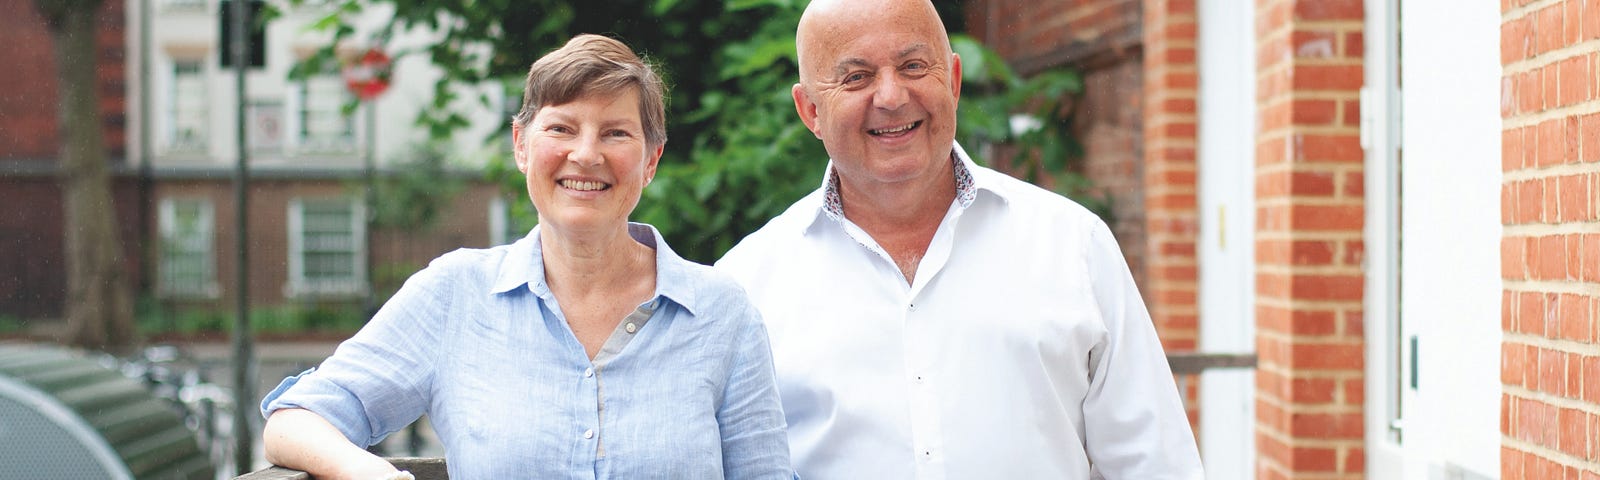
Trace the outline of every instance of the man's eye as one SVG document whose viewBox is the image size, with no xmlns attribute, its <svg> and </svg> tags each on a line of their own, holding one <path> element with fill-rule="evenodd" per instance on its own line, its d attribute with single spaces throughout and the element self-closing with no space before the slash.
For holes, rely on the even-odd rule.
<svg viewBox="0 0 1600 480">
<path fill-rule="evenodd" d="M 848 75 L 844 78 L 843 83 L 848 84 L 857 84 L 867 79 L 868 75 L 864 73 L 858 73 L 860 72 Z"/>
<path fill-rule="evenodd" d="M 904 68 L 908 70 L 921 70 L 926 69 L 927 65 L 921 62 L 909 62 Z"/>
</svg>

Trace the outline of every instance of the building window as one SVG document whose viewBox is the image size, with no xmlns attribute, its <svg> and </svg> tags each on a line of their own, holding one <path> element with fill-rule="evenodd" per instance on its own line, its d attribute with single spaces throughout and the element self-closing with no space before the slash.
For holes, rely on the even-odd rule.
<svg viewBox="0 0 1600 480">
<path fill-rule="evenodd" d="M 168 116 L 172 128 L 168 146 L 173 152 L 206 152 L 209 136 L 208 91 L 207 84 L 201 62 L 193 60 L 180 60 L 173 63 L 173 80 L 168 97 Z"/>
<path fill-rule="evenodd" d="M 365 210 L 355 199 L 339 198 L 335 199 L 296 199 L 291 201 L 289 214 L 290 274 L 288 296 L 351 296 L 364 293 L 366 289 L 365 224 Z"/>
<path fill-rule="evenodd" d="M 345 112 L 344 107 L 352 98 L 338 75 L 314 75 L 303 80 L 299 116 L 299 143 L 301 151 L 346 153 L 353 152 L 355 143 L 354 118 Z"/>
<path fill-rule="evenodd" d="M 208 298 L 217 296 L 218 292 L 215 280 L 214 229 L 214 214 L 211 203 L 204 199 L 177 199 L 169 198 L 161 200 L 158 216 L 161 238 L 160 291 L 164 296 L 175 297 Z"/>
</svg>

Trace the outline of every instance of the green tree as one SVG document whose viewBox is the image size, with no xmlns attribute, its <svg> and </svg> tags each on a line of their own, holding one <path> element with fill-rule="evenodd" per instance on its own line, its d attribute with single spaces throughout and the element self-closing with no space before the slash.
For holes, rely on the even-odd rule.
<svg viewBox="0 0 1600 480">
<path fill-rule="evenodd" d="M 128 349 L 137 341 L 133 318 L 133 296 L 125 273 L 117 231 L 98 98 L 96 22 L 103 0 L 35 0 L 34 5 L 43 14 L 52 37 L 60 96 L 59 121 L 62 143 L 60 163 L 65 216 L 65 258 L 69 277 L 65 312 L 68 329 L 67 343 L 86 348 L 116 350 Z"/>
<path fill-rule="evenodd" d="M 579 32 L 616 36 L 658 64 L 672 89 L 668 107 L 668 145 L 654 182 L 647 189 L 633 219 L 657 226 L 680 255 L 702 262 L 712 262 L 739 240 L 819 185 L 828 155 L 796 116 L 789 88 L 797 79 L 794 33 L 807 0 L 618 0 L 603 2 L 571 2 L 564 0 L 341 0 L 318 25 L 334 32 L 335 42 L 354 37 L 354 16 L 377 3 L 389 4 L 396 19 L 366 41 L 381 41 L 400 28 L 426 27 L 442 33 L 443 40 L 421 51 L 395 53 L 399 55 L 425 55 L 445 73 L 431 108 L 418 119 L 437 137 L 444 138 L 468 122 L 446 107 L 457 100 L 453 86 L 488 81 L 505 82 L 511 95 L 520 98 L 521 80 L 532 62 Z M 1071 139 L 1061 100 L 1082 88 L 1076 75 L 1065 71 L 1050 72 L 1027 79 L 1016 78 L 997 56 L 963 35 L 961 1 L 934 1 L 968 67 L 963 78 L 972 86 L 962 96 L 961 140 L 970 148 L 993 143 L 1012 144 L 1023 176 L 1064 186 L 1080 185 L 1071 165 L 1079 150 Z M 523 199 L 525 185 L 506 154 L 491 160 L 487 175 L 501 182 L 506 191 Z M 1007 119 L 1018 112 L 1031 112 L 1041 127 L 1012 133 Z M 511 203 L 514 214 L 530 227 L 534 213 L 526 200 Z M 334 52 L 331 45 L 311 62 L 329 62 Z"/>
</svg>

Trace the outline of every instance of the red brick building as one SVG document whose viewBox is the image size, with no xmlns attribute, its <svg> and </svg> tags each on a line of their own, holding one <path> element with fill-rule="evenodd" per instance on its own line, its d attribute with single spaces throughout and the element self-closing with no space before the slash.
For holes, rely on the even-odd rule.
<svg viewBox="0 0 1600 480">
<path fill-rule="evenodd" d="M 432 258 L 453 248 L 487 246 L 507 239 L 504 204 L 493 186 L 465 174 L 461 191 L 439 206 L 438 222 L 426 228 L 367 229 L 361 190 L 364 148 L 375 146 L 379 175 L 399 169 L 406 154 L 418 149 L 394 139 L 421 137 L 409 129 L 421 91 L 431 92 L 433 87 L 414 62 L 395 66 L 411 80 L 398 82 L 377 103 L 385 116 L 363 126 L 339 109 L 347 96 L 336 76 L 288 83 L 286 73 L 315 41 L 298 36 L 310 14 L 293 10 L 261 32 L 263 58 L 248 70 L 247 130 L 251 170 L 249 225 L 250 303 L 257 308 L 327 306 L 352 309 L 372 290 L 380 295 Z M 99 15 L 98 86 L 124 257 L 145 305 L 158 305 L 169 315 L 184 310 L 231 312 L 234 296 L 236 227 L 232 177 L 235 161 L 233 68 L 221 65 L 219 16 L 227 4 L 213 0 L 153 0 L 147 13 L 137 10 L 141 2 L 105 1 Z M 0 80 L 0 150 L 0 252 L 0 320 L 34 326 L 59 319 L 65 302 L 64 221 L 58 177 L 57 84 L 51 37 L 32 1 L 0 2 L 0 60 L 12 70 Z M 139 27 L 144 14 L 152 26 L 147 49 Z M 376 125 L 377 143 L 357 144 L 375 134 L 366 125 Z"/>
<path fill-rule="evenodd" d="M 9 72 L 0 76 L 0 110 L 0 205 L 0 276 L 0 316 L 19 318 L 59 317 L 65 292 L 63 201 L 56 160 L 59 150 L 56 61 L 52 49 L 52 37 L 31 1 L 0 3 L 0 44 L 8 45 L 0 55 Z M 96 90 L 100 102 L 107 153 L 113 170 L 124 174 L 129 170 L 126 158 L 126 37 L 123 2 L 107 2 L 98 17 L 97 53 L 94 59 L 99 78 Z M 113 182 L 117 213 L 130 272 L 139 280 L 138 201 L 137 184 L 127 175 L 118 175 Z"/>
<path fill-rule="evenodd" d="M 1600 239 L 1600 26 L 1600 1 L 1570 0 L 1434 3 L 1381 0 L 1257 0 L 1251 3 L 1180 0 L 969 1 L 967 28 L 1027 73 L 1058 65 L 1077 68 L 1088 78 L 1076 129 L 1089 147 L 1086 172 L 1117 200 L 1114 226 L 1169 351 L 1253 352 L 1259 361 L 1252 372 L 1219 371 L 1188 380 L 1186 393 L 1211 478 L 1463 478 L 1600 479 Z"/>
</svg>

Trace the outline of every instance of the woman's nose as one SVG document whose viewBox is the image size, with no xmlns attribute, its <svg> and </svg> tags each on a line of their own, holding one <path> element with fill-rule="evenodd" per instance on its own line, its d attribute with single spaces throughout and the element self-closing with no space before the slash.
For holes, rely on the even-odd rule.
<svg viewBox="0 0 1600 480">
<path fill-rule="evenodd" d="M 598 139 L 585 137 L 577 139 L 573 148 L 568 153 L 567 160 L 585 167 L 596 166 L 603 162 L 603 155 L 601 155 L 598 146 Z"/>
</svg>

